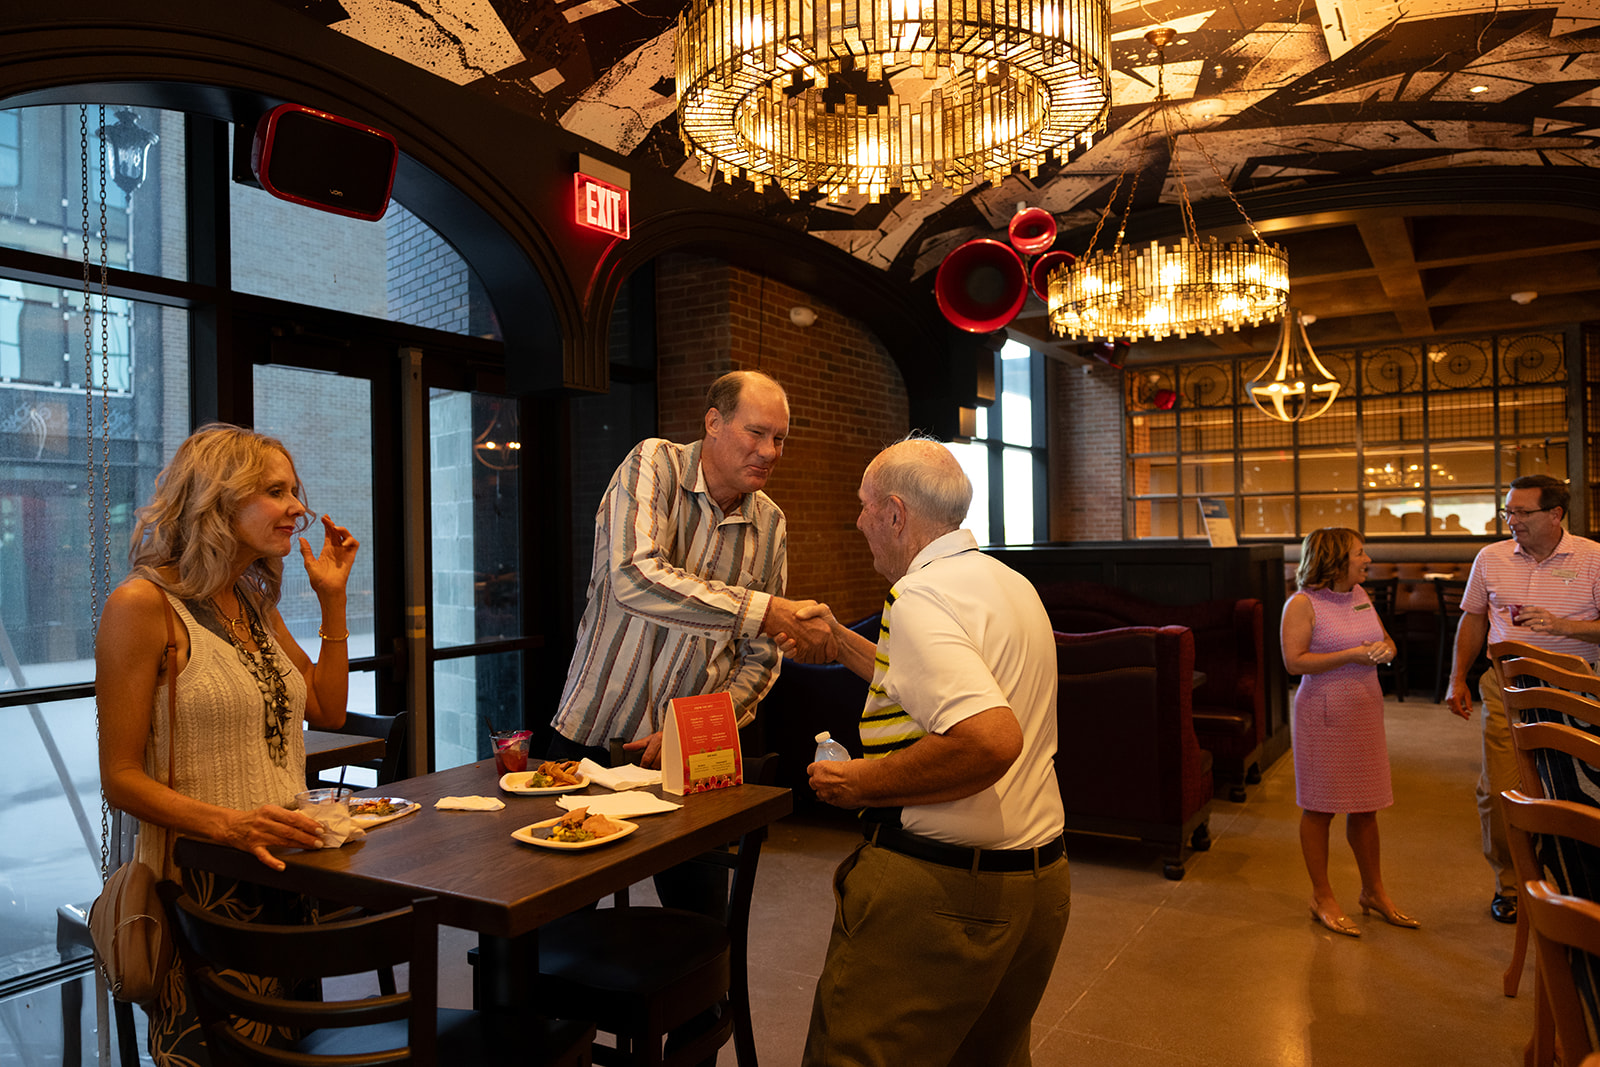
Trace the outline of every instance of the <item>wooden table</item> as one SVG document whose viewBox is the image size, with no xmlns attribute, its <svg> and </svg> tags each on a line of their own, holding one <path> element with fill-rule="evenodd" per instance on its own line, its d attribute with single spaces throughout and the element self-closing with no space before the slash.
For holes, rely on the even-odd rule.
<svg viewBox="0 0 1600 1067">
<path fill-rule="evenodd" d="M 790 813 L 793 799 L 788 789 L 751 784 L 668 800 L 682 803 L 681 810 L 638 818 L 638 830 L 613 844 L 577 851 L 552 850 L 521 844 L 510 837 L 514 830 L 564 813 L 552 795 L 524 797 L 501 793 L 491 759 L 364 791 L 420 802 L 421 811 L 372 829 L 363 840 L 330 850 L 275 849 L 288 865 L 284 872 L 272 872 L 247 853 L 211 842 L 182 837 L 174 848 L 177 863 L 333 901 L 377 906 L 426 895 L 438 897 L 440 923 L 480 933 L 480 967 L 493 984 L 486 1006 L 525 1007 L 523 976 L 537 944 L 532 937 L 539 926 Z M 442 796 L 495 795 L 507 803 L 501 811 L 438 811 L 433 803 Z M 611 791 L 591 786 L 585 793 L 605 794 Z"/>
<path fill-rule="evenodd" d="M 319 772 L 336 767 L 382 758 L 386 752 L 386 739 L 360 735 L 310 729 L 304 730 L 307 778 L 309 782 Z"/>
</svg>

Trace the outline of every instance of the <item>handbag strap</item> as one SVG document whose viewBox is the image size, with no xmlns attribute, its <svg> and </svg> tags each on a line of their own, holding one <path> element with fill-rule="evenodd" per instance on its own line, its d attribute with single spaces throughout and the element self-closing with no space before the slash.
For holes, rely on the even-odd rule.
<svg viewBox="0 0 1600 1067">
<path fill-rule="evenodd" d="M 167 641 L 165 654 L 168 673 L 168 774 L 167 782 L 169 789 L 175 789 L 176 737 L 176 694 L 177 676 L 176 657 L 177 645 L 175 627 L 176 616 L 169 597 L 162 589 Z M 174 844 L 174 832 L 163 827 L 163 836 L 165 844 L 162 877 L 171 866 Z"/>
</svg>

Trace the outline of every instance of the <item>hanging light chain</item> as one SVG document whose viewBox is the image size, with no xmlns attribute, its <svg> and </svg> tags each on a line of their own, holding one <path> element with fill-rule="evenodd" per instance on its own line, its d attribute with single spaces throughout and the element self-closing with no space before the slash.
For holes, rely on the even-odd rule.
<svg viewBox="0 0 1600 1067">
<path fill-rule="evenodd" d="M 101 448 L 99 533 L 106 595 L 110 594 L 111 572 L 110 495 L 110 439 L 111 435 L 109 397 L 109 278 L 108 257 L 109 231 L 107 219 L 107 155 L 103 146 L 99 154 L 99 184 L 98 195 L 100 238 L 99 258 L 100 278 L 101 373 L 100 378 L 101 409 L 98 433 Z M 99 129 L 105 129 L 105 107 L 102 103 L 98 110 Z M 86 392 L 92 392 L 92 382 L 86 382 Z"/>
</svg>

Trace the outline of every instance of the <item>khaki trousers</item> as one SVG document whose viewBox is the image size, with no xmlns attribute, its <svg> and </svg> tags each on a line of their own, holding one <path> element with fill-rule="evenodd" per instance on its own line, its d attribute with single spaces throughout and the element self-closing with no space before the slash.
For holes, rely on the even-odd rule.
<svg viewBox="0 0 1600 1067">
<path fill-rule="evenodd" d="M 1068 921 L 1071 876 L 1065 856 L 1037 872 L 977 873 L 918 860 L 864 843 L 841 863 L 835 875 L 836 916 L 827 958 L 817 985 L 803 1063 L 807 1067 L 1019 1067 L 1031 1063 L 1029 1045 L 1032 1018 L 1052 971 Z"/>
<path fill-rule="evenodd" d="M 1520 773 L 1515 758 L 1501 687 L 1494 671 L 1489 669 L 1480 677 L 1479 688 L 1483 709 L 1482 736 L 1482 766 L 1476 788 L 1476 797 L 1482 832 L 1482 849 L 1496 879 L 1496 894 L 1512 897 L 1518 896 L 1518 885 L 1510 854 L 1500 792 L 1521 787 Z"/>
</svg>

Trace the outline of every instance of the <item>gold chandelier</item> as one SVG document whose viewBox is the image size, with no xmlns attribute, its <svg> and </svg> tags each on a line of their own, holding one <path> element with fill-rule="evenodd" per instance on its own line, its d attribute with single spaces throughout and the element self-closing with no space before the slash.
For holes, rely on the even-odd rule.
<svg viewBox="0 0 1600 1067">
<path fill-rule="evenodd" d="M 1341 385 L 1316 356 L 1305 333 L 1305 326 L 1315 321 L 1315 316 L 1295 313 L 1291 308 L 1283 319 L 1278 343 L 1266 365 L 1245 387 L 1253 403 L 1263 414 L 1283 422 L 1308 421 L 1326 412 L 1340 393 Z"/>
<path fill-rule="evenodd" d="M 680 133 L 686 150 L 709 174 L 743 174 L 758 185 L 777 184 L 790 198 L 812 189 L 832 199 L 853 191 L 877 199 L 895 189 L 920 196 L 938 183 L 956 192 L 981 181 L 999 181 L 1020 165 L 1033 176 L 1049 157 L 1064 159 L 1074 142 L 1084 145 L 1105 126 L 1110 104 L 1109 0 L 1013 0 L 1005 5 L 948 0 L 692 0 L 678 22 L 674 56 Z"/>
<path fill-rule="evenodd" d="M 1287 257 L 1283 247 L 1266 243 L 1224 180 L 1214 161 L 1196 139 L 1222 188 L 1244 219 L 1255 240 L 1236 239 L 1223 243 L 1214 236 L 1199 238 L 1163 82 L 1164 48 L 1176 34 L 1162 27 L 1144 35 L 1158 50 L 1158 91 L 1156 100 L 1172 170 L 1177 179 L 1184 236 L 1174 245 L 1124 246 L 1123 240 L 1137 187 L 1137 176 L 1130 182 L 1123 214 L 1113 247 L 1097 252 L 1093 248 L 1115 205 L 1127 172 L 1120 176 L 1083 257 L 1051 275 L 1048 304 L 1050 321 L 1056 334 L 1076 338 L 1124 338 L 1130 342 L 1146 335 L 1158 341 L 1171 334 L 1212 333 L 1260 323 L 1285 313 L 1289 289 Z"/>
</svg>

